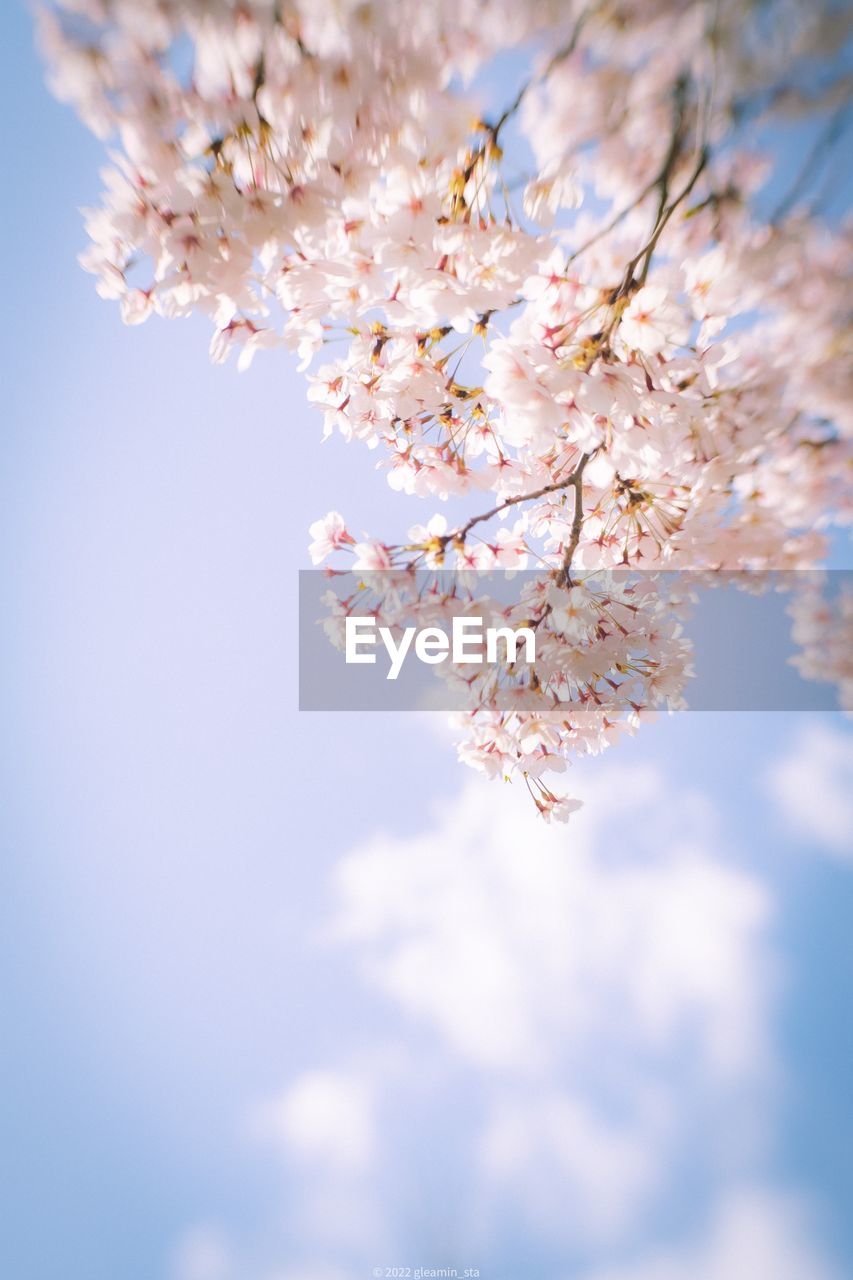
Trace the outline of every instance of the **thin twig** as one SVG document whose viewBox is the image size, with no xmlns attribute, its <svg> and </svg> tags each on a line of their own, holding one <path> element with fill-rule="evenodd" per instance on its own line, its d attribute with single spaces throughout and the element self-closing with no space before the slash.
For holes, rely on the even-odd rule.
<svg viewBox="0 0 853 1280">
<path fill-rule="evenodd" d="M 610 222 L 590 237 L 574 252 L 567 258 L 567 266 L 574 261 L 605 236 L 614 230 L 654 189 L 658 183 L 660 177 L 654 177 L 633 200 L 612 218 Z"/>
<path fill-rule="evenodd" d="M 677 196 L 663 206 L 652 234 L 647 243 L 629 262 L 619 289 L 616 294 L 617 298 L 629 295 L 637 284 L 641 285 L 645 283 L 653 254 L 662 233 L 674 212 L 692 191 L 708 162 L 709 153 L 707 148 L 703 148 L 698 158 L 690 177 Z M 634 274 L 637 267 L 642 261 L 643 266 L 640 276 L 635 280 Z"/>
<path fill-rule="evenodd" d="M 801 195 L 804 194 L 826 156 L 845 131 L 850 108 L 848 103 L 842 103 L 830 118 L 821 134 L 817 138 L 794 183 L 787 194 L 780 202 L 770 220 L 771 225 L 777 226 L 792 209 Z"/>
<path fill-rule="evenodd" d="M 559 65 L 573 55 L 576 50 L 584 27 L 595 11 L 598 5 L 588 5 L 581 12 L 576 21 L 569 40 L 552 56 L 543 72 L 530 77 L 521 87 L 513 100 L 493 125 L 487 125 L 487 130 L 494 144 L 497 144 L 499 134 L 505 125 L 520 108 L 528 92 L 536 85 L 544 82 Z"/>
<path fill-rule="evenodd" d="M 591 455 L 583 454 L 574 471 L 563 480 L 553 482 L 535 491 L 515 496 L 507 499 L 489 511 L 477 515 L 468 520 L 466 524 L 451 533 L 441 536 L 438 540 L 444 548 L 451 543 L 463 543 L 469 531 L 478 524 L 489 520 L 515 505 L 536 500 L 546 495 L 566 489 L 577 484 Z"/>
</svg>

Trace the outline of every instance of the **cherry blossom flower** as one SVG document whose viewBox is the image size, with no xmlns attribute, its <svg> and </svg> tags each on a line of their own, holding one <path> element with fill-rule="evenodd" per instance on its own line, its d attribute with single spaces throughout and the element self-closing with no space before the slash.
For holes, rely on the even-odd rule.
<svg viewBox="0 0 853 1280">
<path fill-rule="evenodd" d="M 671 354 L 676 347 L 683 346 L 687 341 L 689 326 L 680 306 L 661 285 L 642 287 L 631 299 L 622 316 L 619 333 L 621 338 L 629 348 L 650 355 Z"/>
<path fill-rule="evenodd" d="M 353 569 L 368 572 L 377 572 L 389 569 L 393 566 L 389 548 L 379 541 L 363 541 L 355 543 L 352 549 L 354 554 Z"/>
<path fill-rule="evenodd" d="M 309 552 L 313 564 L 318 565 L 334 552 L 355 541 L 347 531 L 343 518 L 337 511 L 331 511 L 322 519 L 313 523 L 310 527 L 309 532 L 313 540 L 309 548 Z"/>
</svg>

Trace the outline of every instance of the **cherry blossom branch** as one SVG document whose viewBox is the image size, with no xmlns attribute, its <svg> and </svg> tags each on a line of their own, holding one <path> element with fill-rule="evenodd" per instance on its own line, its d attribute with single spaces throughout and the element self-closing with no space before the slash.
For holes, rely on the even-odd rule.
<svg viewBox="0 0 853 1280">
<path fill-rule="evenodd" d="M 659 175 L 651 180 L 631 202 L 625 206 L 606 224 L 590 237 L 576 250 L 567 258 L 567 266 L 574 261 L 589 249 L 612 232 L 635 209 L 639 206 L 642 202 L 655 188 L 660 180 Z"/>
<path fill-rule="evenodd" d="M 593 454 L 584 453 L 571 477 L 570 482 L 574 490 L 574 509 L 569 541 L 564 551 L 560 577 L 562 582 L 566 586 L 571 586 L 571 566 L 581 538 L 583 519 L 582 486 L 584 470 Z"/>
<path fill-rule="evenodd" d="M 492 142 L 497 147 L 499 134 L 508 121 L 518 112 L 528 93 L 534 86 L 545 82 L 555 69 L 575 53 L 584 27 L 600 6 L 596 4 L 590 4 L 583 9 L 577 18 L 569 40 L 552 56 L 543 72 L 528 79 L 520 88 L 515 98 L 494 124 L 485 126 Z"/>
<path fill-rule="evenodd" d="M 576 468 L 565 478 L 542 487 L 532 492 L 514 496 L 505 500 L 490 510 L 472 517 L 463 526 L 448 534 L 440 536 L 437 540 L 444 548 L 449 544 L 461 545 L 472 528 L 501 514 L 511 507 L 539 499 L 552 493 L 558 492 L 577 485 L 582 477 L 584 469 L 592 454 L 583 454 Z M 577 520 L 577 504 L 574 518 Z M 576 537 L 580 536 L 580 527 Z"/>
<path fill-rule="evenodd" d="M 487 137 L 487 141 L 476 148 L 469 156 L 461 172 L 461 186 L 463 190 L 474 174 L 478 165 L 490 152 L 500 154 L 499 136 L 504 127 L 521 107 L 527 95 L 534 86 L 545 82 L 555 69 L 576 51 L 584 27 L 599 6 L 591 3 L 583 9 L 576 20 L 569 40 L 550 59 L 544 71 L 531 77 L 522 84 L 515 97 L 493 124 L 482 120 L 480 127 Z"/>
<path fill-rule="evenodd" d="M 691 193 L 696 183 L 707 165 L 709 157 L 709 149 L 703 146 L 700 152 L 690 178 L 680 192 L 661 212 L 658 223 L 647 246 L 640 254 L 638 260 L 643 260 L 643 266 L 639 280 L 640 284 L 645 283 L 656 246 L 665 227 L 675 211 Z"/>
<path fill-rule="evenodd" d="M 690 194 L 707 165 L 709 157 L 709 149 L 703 146 L 690 177 L 677 196 L 667 204 L 664 192 L 664 203 L 651 236 L 647 243 L 628 263 L 623 280 L 615 296 L 614 301 L 630 295 L 636 287 L 641 286 L 646 282 L 652 258 L 663 231 L 675 211 Z M 643 265 L 639 277 L 635 277 L 636 268 L 642 261 Z"/>
<path fill-rule="evenodd" d="M 444 554 L 481 569 L 537 563 L 506 620 L 532 619 L 540 642 L 536 668 L 525 662 L 467 678 L 476 704 L 460 742 L 460 758 L 492 776 L 524 775 L 544 817 L 562 817 L 571 809 L 538 780 L 576 753 L 598 753 L 651 706 L 678 706 L 691 663 L 677 600 L 609 580 L 597 589 L 579 569 L 593 548 L 599 567 L 812 567 L 823 555 L 822 525 L 843 520 L 851 502 L 841 456 L 850 435 L 845 351 L 851 231 L 811 219 L 841 120 L 828 122 L 843 94 L 840 14 L 835 0 L 769 0 L 770 8 L 734 0 L 555 0 L 536 5 L 517 0 L 400 0 L 388 5 L 318 5 L 315 0 L 268 0 L 212 5 L 206 0 L 146 0 L 144 24 L 126 0 L 41 0 L 44 44 L 59 95 L 74 102 L 98 136 L 121 138 L 100 206 L 86 215 L 91 244 L 82 261 L 130 324 L 199 312 L 214 318 L 211 356 L 247 367 L 258 352 L 281 345 L 298 353 L 303 370 L 334 340 L 347 346 L 307 375 L 327 431 L 384 451 L 392 488 L 418 498 L 488 494 L 460 514 L 455 533 L 438 511 L 408 531 L 406 545 L 352 536 L 337 511 L 311 526 L 311 562 L 348 551 L 360 586 L 389 628 L 442 615 L 452 602 L 422 589 L 414 570 L 441 566 Z M 758 98 L 761 111 L 816 118 L 815 152 L 781 206 L 771 235 L 758 204 L 765 168 L 740 143 L 759 122 L 745 104 Z M 472 131 L 461 86 L 505 55 L 535 59 Z M 506 175 L 524 167 L 535 159 L 518 220 Z M 574 246 L 559 213 L 591 194 Z M 167 51 L 192 46 L 191 73 Z M 523 115 L 526 151 L 510 145 Z M 517 508 L 510 529 L 487 524 Z M 671 259 L 672 271 L 655 271 L 657 252 Z M 380 571 L 399 571 L 385 595 Z"/>
</svg>

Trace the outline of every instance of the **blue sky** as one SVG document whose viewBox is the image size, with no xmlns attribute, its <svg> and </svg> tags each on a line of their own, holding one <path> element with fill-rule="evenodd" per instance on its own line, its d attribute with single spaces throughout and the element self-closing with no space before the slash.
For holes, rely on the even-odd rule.
<svg viewBox="0 0 853 1280">
<path fill-rule="evenodd" d="M 850 740 L 839 716 L 693 714 L 654 725 L 607 760 L 578 767 L 573 789 L 589 797 L 583 823 L 549 840 L 496 789 L 463 775 L 441 730 L 419 717 L 298 715 L 291 635 L 309 522 L 333 507 L 374 528 L 399 517 L 399 502 L 361 455 L 321 436 L 288 357 L 261 359 L 247 376 L 208 364 L 206 326 L 196 321 L 126 330 L 75 262 L 84 241 L 79 208 L 97 198 L 101 149 L 44 90 L 25 11 L 13 4 L 2 15 L 7 163 L 2 518 L 2 989 L 3 1273 L 21 1280 L 257 1280 L 369 1275 L 368 1264 L 449 1265 L 476 1251 L 490 1280 L 654 1277 L 671 1263 L 715 1279 L 739 1213 L 767 1230 L 787 1256 L 840 1277 L 853 1271 L 853 1233 L 844 1207 L 851 1183 L 851 915 Z M 588 989 L 613 1002 L 611 1021 L 572 1021 L 566 995 L 588 990 L 556 926 L 544 953 L 515 904 L 543 913 L 550 895 L 597 920 L 604 894 L 625 902 L 614 937 L 651 901 L 673 902 L 688 852 L 671 830 L 679 806 L 707 900 L 709 970 L 663 912 L 649 1007 L 616 952 L 602 951 Z M 555 1161 L 551 1184 L 583 1199 L 586 1174 L 537 1132 L 562 1125 L 604 1152 L 602 1190 L 637 1167 L 600 1230 L 550 1220 L 535 1171 Z M 528 900 L 501 845 L 501 807 L 536 888 Z M 531 1002 L 512 1003 L 514 985 L 545 994 L 529 1029 L 501 1038 Z M 482 1043 L 495 1035 L 494 1070 L 460 1031 L 486 1009 Z M 493 992 L 476 959 L 493 953 L 513 982 Z M 590 1064 L 610 1045 L 620 1069 L 606 1088 Z M 409 953 L 399 919 L 416 918 L 421 951 Z M 792 1243 L 785 1235 L 806 1203 L 814 1221 Z M 717 1025 L 735 1060 L 716 1062 L 710 1031 Z M 830 780 L 828 799 L 808 789 L 814 767 Z M 702 900 L 687 899 L 687 919 L 706 920 Z M 523 1039 L 539 1042 L 542 1060 L 526 1061 Z M 481 892 L 496 905 L 487 920 L 475 909 Z M 458 981 L 433 960 L 458 959 Z M 469 805 L 472 826 L 447 819 Z M 616 802 L 635 794 L 638 817 Z"/>
</svg>

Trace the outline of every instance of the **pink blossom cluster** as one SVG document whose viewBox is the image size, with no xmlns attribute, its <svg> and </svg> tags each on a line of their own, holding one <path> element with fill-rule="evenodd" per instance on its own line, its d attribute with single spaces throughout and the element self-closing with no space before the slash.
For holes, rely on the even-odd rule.
<svg viewBox="0 0 853 1280">
<path fill-rule="evenodd" d="M 213 322 L 212 357 L 248 366 L 258 349 L 283 345 L 298 352 L 326 429 L 375 449 L 393 489 L 437 503 L 466 498 L 473 514 L 453 524 L 433 511 L 401 542 L 350 534 L 337 512 L 312 527 L 314 564 L 342 552 L 364 573 L 441 566 L 542 570 L 538 603 L 555 646 L 554 678 L 541 684 L 536 708 L 502 705 L 483 693 L 459 749 L 463 759 L 489 772 L 537 777 L 577 750 L 598 750 L 653 705 L 679 705 L 688 662 L 677 629 L 639 607 L 630 626 L 619 594 L 587 609 L 583 652 L 556 627 L 590 571 L 613 569 L 806 569 L 822 562 L 830 525 L 849 519 L 852 413 L 848 282 L 852 227 L 830 227 L 797 182 L 769 216 L 758 214 L 773 160 L 748 142 L 801 116 L 835 119 L 845 87 L 831 56 L 845 36 L 843 10 L 806 0 L 751 7 L 735 0 L 106 0 L 61 0 L 40 17 L 54 87 L 114 148 L 103 203 L 86 218 L 92 244 L 83 261 L 130 323 L 203 311 Z M 481 88 L 500 74 L 510 79 L 503 103 L 484 109 Z M 650 665 L 628 682 L 618 668 L 641 650 Z M 562 817 L 567 810 L 542 782 L 542 810 Z"/>
<path fill-rule="evenodd" d="M 840 704 L 845 711 L 853 714 L 853 590 L 848 579 L 841 582 L 840 591 L 827 593 L 820 575 L 809 575 L 809 580 L 794 596 L 789 609 L 794 621 L 792 636 L 799 649 L 791 660 L 805 678 L 820 681 L 830 681 L 838 686 Z"/>
<path fill-rule="evenodd" d="M 457 618 L 479 623 L 480 633 L 487 628 L 531 631 L 536 640 L 532 656 L 520 645 L 505 659 L 450 659 L 431 669 L 450 685 L 450 700 L 462 738 L 459 749 L 461 759 L 491 777 L 523 776 L 540 812 L 547 818 L 567 816 L 572 808 L 546 786 L 545 775 L 565 770 L 568 755 L 596 754 L 661 709 L 684 707 L 683 689 L 691 673 L 692 646 L 682 630 L 695 594 L 679 575 L 604 570 L 567 583 L 548 573 L 524 574 L 516 584 L 515 573 L 458 570 L 413 571 L 409 568 L 330 574 L 325 630 L 332 643 L 344 650 L 347 618 L 371 618 L 397 640 L 412 623 L 449 635 Z M 332 522 L 328 520 L 314 527 L 321 539 Z"/>
</svg>

